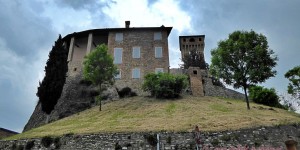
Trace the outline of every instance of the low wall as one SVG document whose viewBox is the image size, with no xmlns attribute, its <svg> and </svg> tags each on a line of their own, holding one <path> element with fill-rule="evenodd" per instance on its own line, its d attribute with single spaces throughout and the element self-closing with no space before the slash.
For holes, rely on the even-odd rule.
<svg viewBox="0 0 300 150">
<path fill-rule="evenodd" d="M 127 133 L 105 134 L 77 135 L 67 135 L 55 138 L 48 148 L 41 144 L 41 139 L 16 140 L 8 141 L 0 141 L 0 149 L 6 150 L 23 148 L 32 149 L 39 149 L 43 150 L 50 149 L 65 149 L 69 150 L 84 149 L 101 149 L 105 150 L 122 149 L 134 150 L 139 149 L 152 150 L 156 149 L 156 135 L 159 134 L 159 148 L 163 150 L 174 149 L 182 150 L 187 149 L 196 149 L 194 132 L 183 132 L 179 133 L 167 132 L 159 132 L 157 133 Z M 266 127 L 262 127 L 249 129 L 245 129 L 233 131 L 213 132 L 200 132 L 201 146 L 209 149 L 213 149 L 217 147 L 230 148 L 236 147 L 239 145 L 243 146 L 247 145 L 251 147 L 272 147 L 282 149 L 285 147 L 284 142 L 287 138 L 287 136 L 293 136 L 297 138 L 300 136 L 300 125 L 283 125 L 285 126 Z M 299 139 L 295 139 L 300 143 Z"/>
</svg>

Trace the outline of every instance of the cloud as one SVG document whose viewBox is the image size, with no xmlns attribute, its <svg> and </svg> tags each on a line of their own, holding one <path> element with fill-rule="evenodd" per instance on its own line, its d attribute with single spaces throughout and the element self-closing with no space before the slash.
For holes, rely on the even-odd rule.
<svg viewBox="0 0 300 150">
<path fill-rule="evenodd" d="M 37 13 L 44 11 L 44 7 L 39 5 L 41 3 L 37 1 L 23 1 L 19 0 L 11 1 L 5 1 L 0 0 L 0 16 L 1 20 L 0 29 L 0 70 L 1 68 L 0 81 L 0 127 L 8 128 L 21 132 L 23 126 L 28 120 L 37 100 L 35 95 L 39 77 L 43 72 L 43 68 L 45 64 L 49 50 L 53 41 L 58 34 L 53 29 L 52 31 L 51 21 L 46 17 L 39 16 Z"/>
</svg>

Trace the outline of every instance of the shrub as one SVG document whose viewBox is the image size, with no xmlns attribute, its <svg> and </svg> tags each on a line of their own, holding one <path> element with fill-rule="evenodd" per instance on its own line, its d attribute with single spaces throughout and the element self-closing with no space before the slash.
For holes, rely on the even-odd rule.
<svg viewBox="0 0 300 150">
<path fill-rule="evenodd" d="M 47 136 L 46 136 L 41 139 L 41 143 L 44 147 L 48 148 L 53 142 L 53 139 L 51 137 Z"/>
<path fill-rule="evenodd" d="M 151 146 L 156 146 L 157 142 L 158 142 L 156 138 L 156 134 L 152 135 L 153 134 L 145 134 L 144 137 Z"/>
<path fill-rule="evenodd" d="M 34 146 L 34 141 L 28 141 L 26 144 L 25 149 L 28 150 L 32 149 Z"/>
<path fill-rule="evenodd" d="M 249 98 L 253 100 L 256 103 L 265 105 L 273 107 L 283 108 L 283 107 L 279 102 L 279 97 L 276 93 L 274 88 L 269 89 L 261 86 L 253 86 L 249 88 Z"/>
<path fill-rule="evenodd" d="M 133 93 L 130 87 L 124 87 L 126 88 L 122 88 L 119 92 L 118 88 L 116 89 L 120 98 L 129 97 L 137 96 L 137 95 L 134 91 Z"/>
<path fill-rule="evenodd" d="M 53 141 L 54 145 L 55 145 L 55 149 L 60 149 L 61 145 L 60 137 L 56 137 Z"/>
<path fill-rule="evenodd" d="M 186 88 L 187 84 L 187 76 L 183 75 L 174 75 L 167 73 L 160 73 L 158 74 L 152 73 L 145 75 L 145 80 L 142 87 L 144 91 L 147 91 L 151 93 L 151 96 L 155 96 L 157 98 L 175 98 L 179 97 L 180 94 L 183 89 Z"/>
<path fill-rule="evenodd" d="M 122 150 L 122 146 L 118 144 L 120 143 L 117 143 L 119 142 L 115 143 L 115 150 Z"/>
</svg>

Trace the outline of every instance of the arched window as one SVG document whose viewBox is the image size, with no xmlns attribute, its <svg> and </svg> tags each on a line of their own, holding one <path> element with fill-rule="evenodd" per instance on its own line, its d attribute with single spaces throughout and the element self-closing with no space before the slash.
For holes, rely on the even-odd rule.
<svg viewBox="0 0 300 150">
<path fill-rule="evenodd" d="M 195 42 L 195 39 L 194 38 L 190 38 L 189 41 L 190 42 Z"/>
</svg>

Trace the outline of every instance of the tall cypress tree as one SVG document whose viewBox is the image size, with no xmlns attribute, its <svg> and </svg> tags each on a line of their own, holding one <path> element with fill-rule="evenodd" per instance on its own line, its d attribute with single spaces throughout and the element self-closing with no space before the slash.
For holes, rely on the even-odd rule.
<svg viewBox="0 0 300 150">
<path fill-rule="evenodd" d="M 42 107 L 42 111 L 46 113 L 48 115 L 47 117 L 46 124 L 48 121 L 49 115 L 52 111 L 57 103 L 57 102 L 61 95 L 66 78 L 66 74 L 68 70 L 68 62 L 67 64 L 68 51 L 64 45 L 64 43 L 61 37 L 61 35 L 59 35 L 58 39 L 55 43 L 55 44 L 49 54 L 49 58 L 46 64 L 45 69 L 45 76 L 42 82 L 39 83 L 39 85 L 38 90 L 36 95 L 39 97 L 39 103 L 40 101 Z"/>
</svg>

